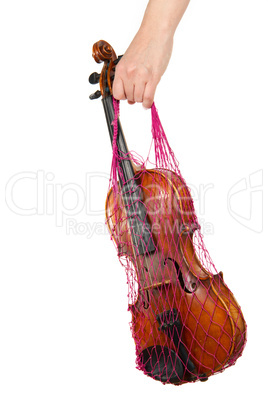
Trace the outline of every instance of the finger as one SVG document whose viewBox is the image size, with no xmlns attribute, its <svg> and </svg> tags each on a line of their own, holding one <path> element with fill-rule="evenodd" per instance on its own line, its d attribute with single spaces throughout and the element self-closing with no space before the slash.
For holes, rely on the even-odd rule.
<svg viewBox="0 0 268 402">
<path fill-rule="evenodd" d="M 126 99 L 126 96 L 122 79 L 119 77 L 115 76 L 112 89 L 113 90 L 113 94 L 114 98 L 118 100 L 122 100 Z"/>
<path fill-rule="evenodd" d="M 153 103 L 156 89 L 157 83 L 154 81 L 149 81 L 146 85 L 144 92 L 142 106 L 147 109 L 151 107 Z"/>
<path fill-rule="evenodd" d="M 134 95 L 134 85 L 132 81 L 126 79 L 123 83 L 124 87 L 125 94 L 126 98 L 129 102 L 134 102 L 135 104 Z"/>
<path fill-rule="evenodd" d="M 146 82 L 144 81 L 140 81 L 135 85 L 134 92 L 134 100 L 137 102 L 142 103 L 143 101 L 144 94 L 146 85 Z"/>
</svg>

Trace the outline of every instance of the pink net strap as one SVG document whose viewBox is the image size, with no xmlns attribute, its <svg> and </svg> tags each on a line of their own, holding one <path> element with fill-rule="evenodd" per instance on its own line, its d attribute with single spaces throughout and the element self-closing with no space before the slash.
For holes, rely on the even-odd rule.
<svg viewBox="0 0 268 402">
<path fill-rule="evenodd" d="M 164 166 L 168 165 L 172 171 L 179 171 L 179 164 L 169 144 L 163 128 L 159 117 L 158 112 L 155 106 L 154 102 L 151 108 L 152 128 L 152 134 L 154 142 L 155 155 L 156 161 L 156 166 Z"/>
<path fill-rule="evenodd" d="M 189 222 L 193 228 L 199 228 L 199 225 L 194 209 L 193 201 L 191 196 L 191 192 L 186 183 L 180 171 L 179 167 L 179 163 L 175 156 L 173 151 L 170 146 L 164 130 L 159 117 L 158 112 L 156 108 L 154 102 L 151 109 L 152 125 L 152 133 L 154 144 L 156 163 L 156 168 L 164 168 L 169 170 L 174 173 L 179 177 L 180 181 L 180 187 L 184 195 L 182 198 L 185 205 L 187 205 L 187 209 L 191 214 L 191 222 Z"/>
<path fill-rule="evenodd" d="M 118 121 L 120 110 L 119 105 L 120 107 L 119 101 L 113 98 L 113 104 L 115 116 L 114 115 L 113 128 L 113 132 L 114 132 L 112 144 L 112 159 L 110 177 L 110 186 L 114 188 L 115 194 L 119 193 L 118 192 L 118 180 L 119 160 L 119 156 L 117 144 L 118 128 Z"/>
<path fill-rule="evenodd" d="M 124 167 L 123 160 L 130 159 L 137 165 L 140 161 L 134 152 L 124 153 L 118 147 L 118 136 L 121 130 L 118 126 L 119 102 L 113 99 L 114 115 L 112 148 L 113 152 L 110 181 L 111 192 L 107 202 L 107 222 L 118 252 L 118 256 L 127 273 L 129 308 L 131 315 L 131 330 L 136 345 L 137 367 L 147 375 L 161 382 L 179 385 L 187 382 L 202 381 L 232 365 L 241 354 L 246 340 L 246 325 L 240 308 L 231 292 L 216 269 L 204 244 L 189 190 L 179 170 L 179 164 L 169 144 L 154 104 L 151 109 L 153 142 L 155 154 L 155 169 L 147 169 L 146 164 L 140 164 L 138 169 L 134 170 L 135 177 L 130 179 L 119 189 L 118 180 Z"/>
</svg>

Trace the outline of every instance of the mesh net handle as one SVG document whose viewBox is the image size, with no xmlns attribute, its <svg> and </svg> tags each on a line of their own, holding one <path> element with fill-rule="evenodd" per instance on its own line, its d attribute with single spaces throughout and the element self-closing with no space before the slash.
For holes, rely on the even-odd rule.
<svg viewBox="0 0 268 402">
<path fill-rule="evenodd" d="M 155 169 L 146 169 L 146 163 L 134 153 L 121 154 L 117 146 L 118 131 L 119 102 L 113 100 L 115 116 L 113 123 L 114 135 L 112 144 L 113 152 L 110 182 L 110 191 L 107 201 L 106 216 L 112 239 L 116 245 L 119 259 L 125 270 L 127 276 L 129 309 L 131 313 L 131 331 L 135 342 L 137 358 L 137 367 L 150 377 L 163 383 L 170 383 L 178 385 L 199 380 L 203 381 L 213 374 L 217 373 L 234 364 L 242 353 L 246 340 L 246 325 L 241 310 L 232 293 L 223 281 L 222 275 L 218 273 L 205 246 L 194 208 L 190 192 L 181 174 L 178 162 L 169 144 L 154 104 L 151 109 L 152 123 L 152 134 L 155 156 Z M 120 188 L 118 181 L 120 160 L 131 159 L 140 166 L 134 181 L 130 181 Z M 144 230 L 150 233 L 146 222 L 149 222 L 155 248 L 152 252 L 133 252 L 133 235 L 142 241 Z M 140 214 L 141 201 L 146 208 L 147 216 Z"/>
</svg>

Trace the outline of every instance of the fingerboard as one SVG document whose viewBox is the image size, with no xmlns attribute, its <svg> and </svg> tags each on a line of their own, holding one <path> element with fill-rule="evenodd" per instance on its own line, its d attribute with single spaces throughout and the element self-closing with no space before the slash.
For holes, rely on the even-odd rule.
<svg viewBox="0 0 268 402">
<path fill-rule="evenodd" d="M 155 248 L 151 231 L 151 228 L 147 218 L 147 212 L 144 204 L 142 201 L 142 189 L 135 179 L 135 174 L 132 163 L 119 118 L 118 119 L 118 123 L 117 146 L 120 158 L 118 164 L 121 174 L 118 174 L 122 197 L 126 211 L 127 211 L 128 221 L 131 232 L 132 241 L 135 248 L 136 255 L 141 255 L 154 252 Z M 112 96 L 108 96 L 102 99 L 105 114 L 111 142 L 113 144 L 114 129 L 112 124 L 115 118 L 115 115 Z"/>
</svg>

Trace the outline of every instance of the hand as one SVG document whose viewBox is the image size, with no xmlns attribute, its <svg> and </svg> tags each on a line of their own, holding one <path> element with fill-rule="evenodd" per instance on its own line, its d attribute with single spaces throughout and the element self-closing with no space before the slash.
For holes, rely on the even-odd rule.
<svg viewBox="0 0 268 402">
<path fill-rule="evenodd" d="M 113 96 L 119 100 L 127 99 L 129 104 L 134 104 L 136 101 L 142 103 L 145 108 L 151 108 L 154 99 L 156 88 L 162 76 L 166 69 L 170 59 L 172 51 L 173 39 L 173 35 L 152 36 L 140 30 L 137 34 L 117 66 L 113 86 Z"/>
</svg>

